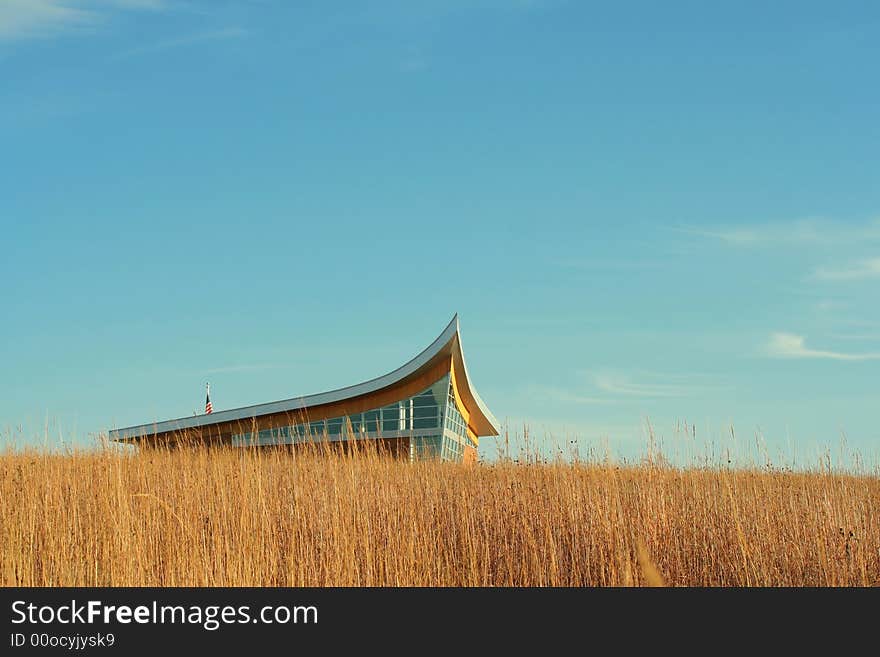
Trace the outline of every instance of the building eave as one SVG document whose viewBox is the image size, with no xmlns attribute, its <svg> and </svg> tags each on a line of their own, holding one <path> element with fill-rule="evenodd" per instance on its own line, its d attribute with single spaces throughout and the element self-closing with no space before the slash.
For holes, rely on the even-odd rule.
<svg viewBox="0 0 880 657">
<path fill-rule="evenodd" d="M 499 424 L 471 385 L 461 348 L 460 329 L 457 313 L 443 331 L 431 344 L 411 360 L 388 374 L 357 384 L 322 393 L 214 412 L 210 414 L 198 415 L 110 430 L 109 435 L 110 440 L 126 442 L 149 436 L 165 435 L 199 429 L 224 423 L 249 420 L 256 417 L 282 413 L 295 413 L 313 407 L 340 402 L 349 399 L 371 394 L 397 385 L 416 375 L 439 357 L 447 355 L 456 357 L 461 361 L 468 392 L 476 406 L 474 410 L 476 420 L 474 428 L 480 436 L 499 435 Z"/>
<path fill-rule="evenodd" d="M 463 374 L 467 390 L 476 406 L 473 410 L 474 416 L 477 420 L 475 428 L 479 436 L 496 436 L 500 434 L 500 425 L 498 421 L 488 408 L 478 393 L 471 380 L 464 355 L 457 316 L 452 320 L 456 323 L 456 333 L 455 338 L 457 354 L 460 361 Z"/>
</svg>

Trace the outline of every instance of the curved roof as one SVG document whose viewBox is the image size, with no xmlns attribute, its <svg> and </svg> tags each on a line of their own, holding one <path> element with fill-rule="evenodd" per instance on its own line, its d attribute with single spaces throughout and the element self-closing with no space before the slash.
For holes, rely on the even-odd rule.
<svg viewBox="0 0 880 657">
<path fill-rule="evenodd" d="M 499 435 L 499 423 L 480 397 L 471 383 L 462 351 L 459 322 L 457 312 L 445 329 L 429 346 L 407 363 L 387 374 L 361 383 L 318 394 L 226 410 L 205 414 L 111 430 L 108 436 L 114 440 L 123 440 L 150 435 L 179 431 L 272 414 L 303 410 L 310 407 L 337 402 L 372 393 L 394 386 L 419 373 L 442 357 L 451 355 L 464 375 L 464 385 L 460 387 L 464 403 L 472 413 L 471 424 L 477 435 L 486 436 Z"/>
</svg>

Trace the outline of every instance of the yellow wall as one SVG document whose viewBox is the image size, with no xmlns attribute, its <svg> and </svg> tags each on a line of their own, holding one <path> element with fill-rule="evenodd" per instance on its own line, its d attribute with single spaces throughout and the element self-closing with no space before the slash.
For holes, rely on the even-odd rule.
<svg viewBox="0 0 880 657">
<path fill-rule="evenodd" d="M 462 401 L 463 397 L 460 391 L 458 384 L 457 369 L 453 358 L 450 364 L 450 371 L 452 384 L 455 396 L 456 406 L 459 411 L 462 415 L 467 425 L 467 434 L 478 446 L 479 442 L 479 438 L 471 425 L 471 413 L 464 405 Z"/>
</svg>

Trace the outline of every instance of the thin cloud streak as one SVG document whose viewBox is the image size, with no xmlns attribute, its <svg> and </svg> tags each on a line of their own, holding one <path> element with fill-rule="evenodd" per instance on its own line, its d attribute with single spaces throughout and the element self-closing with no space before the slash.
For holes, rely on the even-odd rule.
<svg viewBox="0 0 880 657">
<path fill-rule="evenodd" d="M 639 400 L 663 398 L 689 397 L 699 393 L 706 385 L 693 385 L 681 382 L 693 380 L 693 376 L 684 375 L 644 374 L 640 374 L 649 378 L 649 382 L 635 381 L 625 375 L 613 372 L 601 372 L 589 376 L 590 388 L 584 391 L 577 389 L 566 389 L 550 386 L 530 386 L 528 394 L 561 403 L 581 405 L 608 405 L 633 402 Z M 650 381 L 650 379 L 662 379 L 662 381 Z M 670 384 L 663 381 L 678 381 Z"/>
<path fill-rule="evenodd" d="M 149 9 L 156 10 L 165 8 L 169 3 L 165 0 L 107 0 L 106 3 L 123 8 L 140 9 Z"/>
<path fill-rule="evenodd" d="M 599 397 L 581 394 L 560 388 L 551 386 L 530 386 L 528 392 L 529 395 L 558 402 L 582 405 L 605 405 L 617 403 L 619 400 L 603 397 Z"/>
<path fill-rule="evenodd" d="M 81 28 L 95 22 L 99 16 L 94 12 L 86 9 L 71 7 L 59 0 L 6 0 L 0 4 L 0 40 L 19 40 L 52 36 L 64 31 Z"/>
<path fill-rule="evenodd" d="M 647 398 L 668 397 L 683 397 L 693 392 L 693 387 L 676 384 L 654 383 L 638 383 L 617 375 L 599 374 L 594 377 L 594 384 L 598 389 L 613 395 L 621 395 L 627 397 Z"/>
<path fill-rule="evenodd" d="M 206 42 L 242 38 L 249 36 L 249 31 L 239 27 L 231 27 L 186 35 L 173 39 L 164 40 L 155 43 L 133 48 L 116 54 L 113 59 L 120 59 L 194 45 Z"/>
<path fill-rule="evenodd" d="M 844 224 L 840 222 L 823 219 L 806 219 L 795 221 L 721 227 L 709 230 L 691 226 L 670 227 L 671 231 L 717 240 L 732 246 L 741 247 L 779 246 L 798 246 L 857 243 L 867 241 L 880 240 L 880 218 L 857 224 Z"/>
<path fill-rule="evenodd" d="M 262 371 L 281 368 L 283 366 L 272 364 L 255 364 L 253 365 L 247 365 L 227 366 L 202 370 L 198 371 L 203 374 L 229 373 L 234 372 L 239 372 Z"/>
<path fill-rule="evenodd" d="M 766 346 L 765 351 L 768 356 L 776 358 L 797 359 L 826 359 L 844 361 L 863 361 L 880 359 L 880 353 L 863 353 L 859 354 L 813 349 L 806 346 L 806 340 L 804 336 L 789 333 L 779 332 L 772 335 Z"/>
<path fill-rule="evenodd" d="M 880 341 L 880 333 L 858 333 L 854 334 L 836 334 L 831 337 L 842 340 L 863 341 Z"/>
<path fill-rule="evenodd" d="M 0 5 L 0 41 L 18 41 L 37 38 L 48 38 L 93 27 L 105 19 L 114 11 L 150 10 L 154 11 L 164 9 L 167 3 L 163 0 L 82 0 L 75 3 L 68 0 L 1 0 Z"/>
<path fill-rule="evenodd" d="M 661 267 L 661 263 L 652 261 L 637 261 L 598 259 L 561 259 L 551 261 L 552 264 L 562 268 L 592 271 L 625 271 L 634 270 L 657 269 Z"/>
<path fill-rule="evenodd" d="M 419 56 L 414 56 L 405 59 L 400 62 L 399 67 L 400 71 L 406 73 L 416 73 L 427 69 L 428 65 L 426 60 Z"/>
<path fill-rule="evenodd" d="M 880 257 L 859 261 L 849 266 L 837 269 L 819 268 L 814 271 L 813 276 L 814 280 L 829 281 L 851 281 L 875 278 L 880 278 Z"/>
</svg>

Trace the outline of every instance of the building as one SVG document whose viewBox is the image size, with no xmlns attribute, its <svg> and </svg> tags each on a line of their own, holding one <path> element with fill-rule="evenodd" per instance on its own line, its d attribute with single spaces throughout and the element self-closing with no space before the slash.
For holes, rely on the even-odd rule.
<svg viewBox="0 0 880 657">
<path fill-rule="evenodd" d="M 112 440 L 144 446 L 175 445 L 182 441 L 239 446 L 301 445 L 311 443 L 347 448 L 353 445 L 375 445 L 409 460 L 434 459 L 462 462 L 476 461 L 479 438 L 499 435 L 498 422 L 477 393 L 469 376 L 462 349 L 459 323 L 457 314 L 436 340 L 413 359 L 390 373 L 362 383 L 319 394 L 113 430 L 109 432 Z"/>
</svg>

